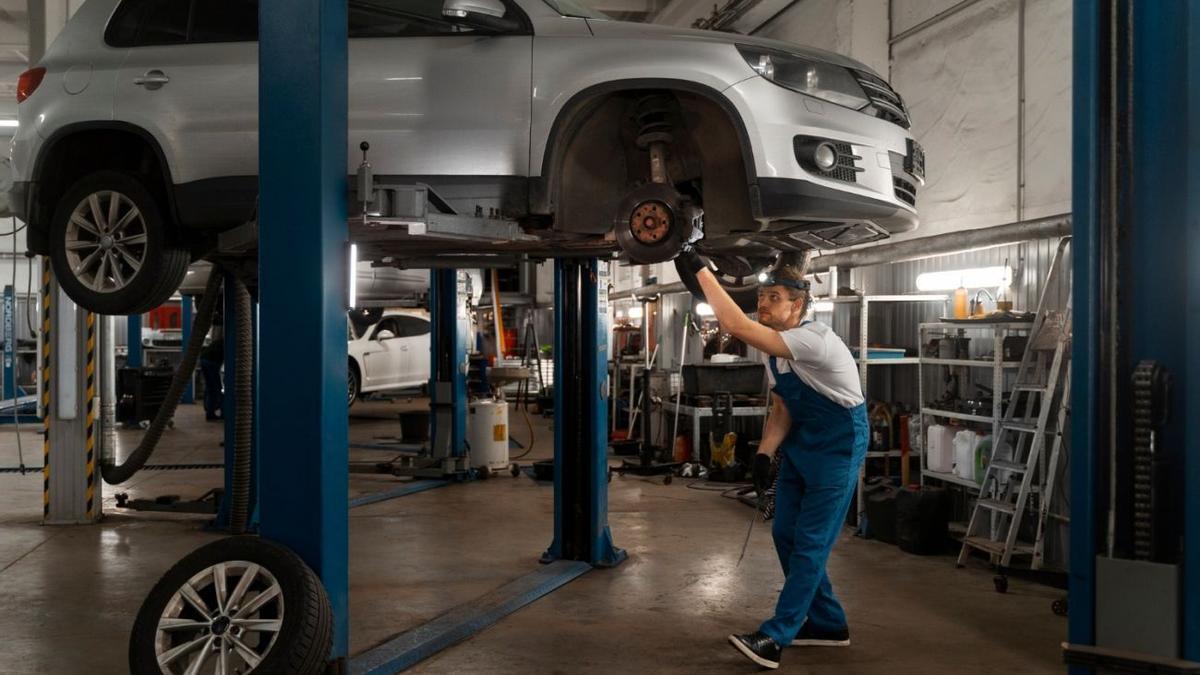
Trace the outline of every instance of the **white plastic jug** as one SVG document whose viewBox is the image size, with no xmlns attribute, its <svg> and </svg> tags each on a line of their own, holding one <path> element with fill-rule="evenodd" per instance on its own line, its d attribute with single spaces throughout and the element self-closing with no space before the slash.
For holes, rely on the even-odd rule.
<svg viewBox="0 0 1200 675">
<path fill-rule="evenodd" d="M 942 473 L 949 473 L 953 470 L 954 457 L 953 438 L 954 440 L 953 430 L 949 427 L 942 425 L 931 425 L 928 429 L 928 436 L 926 462 L 926 468 L 931 471 Z"/>
<path fill-rule="evenodd" d="M 958 431 L 953 441 L 954 455 L 954 474 L 966 480 L 975 480 L 976 458 L 976 448 L 979 442 L 979 436 L 976 432 L 968 430 Z"/>
</svg>

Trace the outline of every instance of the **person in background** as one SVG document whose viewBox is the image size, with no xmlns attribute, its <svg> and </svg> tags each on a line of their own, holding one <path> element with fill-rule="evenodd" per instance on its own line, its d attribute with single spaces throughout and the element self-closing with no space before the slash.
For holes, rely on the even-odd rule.
<svg viewBox="0 0 1200 675">
<path fill-rule="evenodd" d="M 205 420 L 210 421 L 220 421 L 223 417 L 223 386 L 221 374 L 221 368 L 224 360 L 225 350 L 223 337 L 224 331 L 222 324 L 215 323 L 210 331 L 210 340 L 202 349 L 200 355 L 200 367 L 204 383 L 204 400 Z"/>
</svg>

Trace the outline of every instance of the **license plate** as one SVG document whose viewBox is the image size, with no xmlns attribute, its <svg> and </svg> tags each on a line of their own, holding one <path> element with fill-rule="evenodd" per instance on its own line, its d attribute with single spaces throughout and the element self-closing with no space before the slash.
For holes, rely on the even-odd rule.
<svg viewBox="0 0 1200 675">
<path fill-rule="evenodd" d="M 907 153 L 904 163 L 904 167 L 907 172 L 921 179 L 925 178 L 925 157 L 924 152 L 920 145 L 912 139 L 907 139 Z"/>
</svg>

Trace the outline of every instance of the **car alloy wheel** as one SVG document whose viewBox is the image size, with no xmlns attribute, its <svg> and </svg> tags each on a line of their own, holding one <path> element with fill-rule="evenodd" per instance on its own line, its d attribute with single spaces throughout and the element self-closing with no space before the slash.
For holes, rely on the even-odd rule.
<svg viewBox="0 0 1200 675">
<path fill-rule="evenodd" d="M 164 673 L 206 672 L 207 663 L 218 673 L 248 672 L 257 667 L 276 642 L 283 622 L 285 609 L 281 586 L 271 573 L 257 564 L 246 561 L 229 561 L 215 564 L 200 571 L 177 590 L 160 615 L 154 645 L 158 664 Z"/>
<path fill-rule="evenodd" d="M 65 293 L 83 309 L 107 315 L 139 314 L 159 306 L 177 290 L 186 274 L 191 255 L 182 242 L 177 240 L 173 225 L 166 219 L 147 179 L 142 176 L 107 170 L 87 175 L 76 182 L 59 198 L 48 228 L 49 255 L 55 275 Z"/>
<path fill-rule="evenodd" d="M 215 540 L 190 553 L 169 569 L 151 590 L 138 613 L 129 643 L 129 671 L 134 675 L 230 675 L 234 673 L 277 673 L 281 675 L 315 675 L 325 672 L 332 642 L 333 613 L 320 579 L 295 553 L 276 543 L 250 535 Z"/>
<path fill-rule="evenodd" d="M 75 277 L 84 286 L 97 293 L 109 293 L 125 289 L 133 278 L 141 271 L 148 255 L 147 226 L 140 210 L 126 195 L 110 190 L 91 193 L 74 208 L 67 225 L 65 240 L 66 258 Z"/>
</svg>

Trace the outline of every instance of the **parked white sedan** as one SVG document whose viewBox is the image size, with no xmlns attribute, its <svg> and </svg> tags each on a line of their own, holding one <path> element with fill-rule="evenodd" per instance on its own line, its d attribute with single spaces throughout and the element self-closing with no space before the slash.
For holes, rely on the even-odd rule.
<svg viewBox="0 0 1200 675">
<path fill-rule="evenodd" d="M 368 323 L 348 321 L 348 404 L 352 406 L 359 396 L 365 393 L 427 386 L 431 371 L 431 324 L 427 313 L 421 310 L 401 311 L 384 311 L 378 322 Z"/>
</svg>

